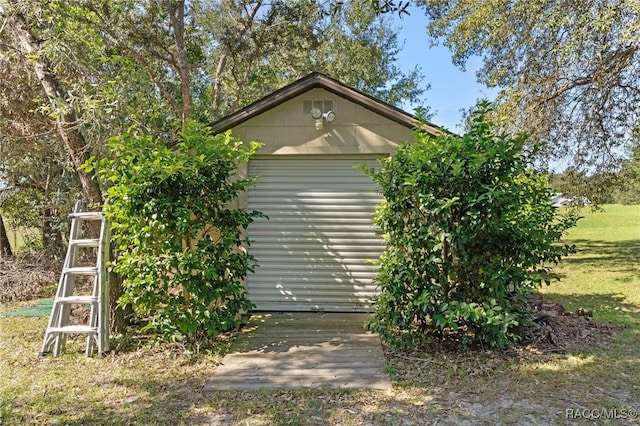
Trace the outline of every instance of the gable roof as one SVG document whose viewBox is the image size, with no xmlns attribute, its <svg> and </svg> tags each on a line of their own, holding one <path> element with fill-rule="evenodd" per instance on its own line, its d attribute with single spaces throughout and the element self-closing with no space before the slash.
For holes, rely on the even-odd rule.
<svg viewBox="0 0 640 426">
<path fill-rule="evenodd" d="M 394 106 L 346 85 L 319 72 L 314 72 L 302 78 L 231 114 L 212 123 L 211 128 L 215 133 L 224 132 L 258 115 L 283 103 L 314 88 L 321 88 L 362 106 L 371 111 L 409 128 L 413 128 L 420 122 L 416 117 Z M 437 136 L 446 131 L 430 123 L 425 123 L 423 127 L 429 134 Z"/>
</svg>

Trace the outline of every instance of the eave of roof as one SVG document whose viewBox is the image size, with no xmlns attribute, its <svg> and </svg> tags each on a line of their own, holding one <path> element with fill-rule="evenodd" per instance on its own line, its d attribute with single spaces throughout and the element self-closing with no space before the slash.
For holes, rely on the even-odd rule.
<svg viewBox="0 0 640 426">
<path fill-rule="evenodd" d="M 321 88 L 353 102 L 371 111 L 409 128 L 415 128 L 420 122 L 416 117 L 394 106 L 346 85 L 319 72 L 314 72 L 304 77 L 237 111 L 212 123 L 211 127 L 215 133 L 224 132 L 258 115 L 314 88 Z M 430 123 L 423 123 L 423 129 L 428 133 L 434 136 L 438 136 L 446 131 Z"/>
</svg>

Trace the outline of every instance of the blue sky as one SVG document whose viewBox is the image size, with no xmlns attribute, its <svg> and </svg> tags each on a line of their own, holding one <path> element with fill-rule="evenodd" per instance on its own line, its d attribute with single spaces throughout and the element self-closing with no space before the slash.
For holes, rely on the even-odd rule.
<svg viewBox="0 0 640 426">
<path fill-rule="evenodd" d="M 450 51 L 441 44 L 435 47 L 431 47 L 426 31 L 427 19 L 421 9 L 410 7 L 410 15 L 404 15 L 400 18 L 394 17 L 396 24 L 402 28 L 399 34 L 399 41 L 404 41 L 403 50 L 398 54 L 399 65 L 404 72 L 411 71 L 416 66 L 420 67 L 424 76 L 423 85 L 431 84 L 431 89 L 426 91 L 423 96 L 424 105 L 430 107 L 434 115 L 431 120 L 434 124 L 443 126 L 452 131 L 461 131 L 460 125 L 463 114 L 460 109 L 467 109 L 475 104 L 478 99 L 483 98 L 494 99 L 495 92 L 477 83 L 475 74 L 481 63 L 480 58 L 473 58 L 468 63 L 464 72 L 452 64 Z M 402 107 L 409 112 L 413 112 L 413 105 L 406 105 Z"/>
</svg>

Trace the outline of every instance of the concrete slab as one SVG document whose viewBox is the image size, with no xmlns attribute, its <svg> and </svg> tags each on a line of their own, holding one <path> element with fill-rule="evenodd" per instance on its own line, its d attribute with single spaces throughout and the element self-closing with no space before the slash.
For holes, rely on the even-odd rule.
<svg viewBox="0 0 640 426">
<path fill-rule="evenodd" d="M 265 313 L 253 315 L 243 332 L 234 343 L 230 351 L 223 359 L 221 365 L 215 368 L 213 376 L 204 387 L 204 392 L 211 392 L 231 390 L 284 389 L 299 387 L 314 388 L 325 386 L 336 388 L 355 388 L 390 389 L 392 385 L 388 374 L 383 372 L 385 361 L 379 337 L 364 330 L 363 324 L 371 316 L 366 314 L 314 313 Z"/>
</svg>

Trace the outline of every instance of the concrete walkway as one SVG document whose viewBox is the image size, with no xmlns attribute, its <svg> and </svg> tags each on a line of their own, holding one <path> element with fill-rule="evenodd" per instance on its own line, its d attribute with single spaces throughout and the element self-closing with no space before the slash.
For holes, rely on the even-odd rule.
<svg viewBox="0 0 640 426">
<path fill-rule="evenodd" d="M 385 362 L 379 337 L 364 330 L 363 324 L 370 316 L 366 314 L 310 313 L 266 313 L 253 316 L 219 366 L 215 368 L 213 376 L 204 387 L 204 393 L 227 390 L 284 389 L 299 387 L 314 388 L 324 386 L 335 388 L 358 388 L 391 389 L 389 374 L 383 373 Z"/>
</svg>

